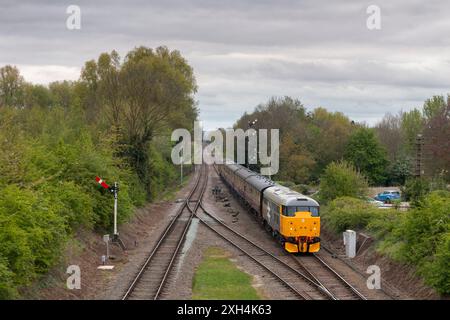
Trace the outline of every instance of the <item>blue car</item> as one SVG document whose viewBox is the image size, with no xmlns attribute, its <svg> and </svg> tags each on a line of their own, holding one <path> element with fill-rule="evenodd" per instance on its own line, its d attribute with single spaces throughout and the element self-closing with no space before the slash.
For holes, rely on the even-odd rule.
<svg viewBox="0 0 450 320">
<path fill-rule="evenodd" d="M 395 190 L 386 190 L 381 193 L 377 194 L 377 195 L 375 198 L 376 200 L 385 202 L 389 203 L 393 201 L 391 200 L 397 200 L 401 198 L 400 193 L 399 191 Z"/>
</svg>

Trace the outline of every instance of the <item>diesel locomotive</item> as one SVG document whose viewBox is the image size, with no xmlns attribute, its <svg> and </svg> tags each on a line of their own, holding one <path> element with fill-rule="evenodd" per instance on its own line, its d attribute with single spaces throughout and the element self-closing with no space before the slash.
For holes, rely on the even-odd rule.
<svg viewBox="0 0 450 320">
<path fill-rule="evenodd" d="M 241 165 L 231 162 L 227 162 L 216 166 L 219 174 L 224 181 L 256 216 L 266 229 L 282 244 L 286 251 L 292 253 L 305 252 L 317 252 L 320 248 L 320 223 L 319 206 L 318 202 L 311 198 L 285 187 L 275 183 L 269 179 Z"/>
</svg>

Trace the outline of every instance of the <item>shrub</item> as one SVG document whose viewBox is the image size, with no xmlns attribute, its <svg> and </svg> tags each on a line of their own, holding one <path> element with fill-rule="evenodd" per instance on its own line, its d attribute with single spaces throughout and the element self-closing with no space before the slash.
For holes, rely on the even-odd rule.
<svg viewBox="0 0 450 320">
<path fill-rule="evenodd" d="M 56 107 L 49 111 L 6 109 L 0 110 L 0 148 L 8 151 L 0 153 L 0 244 L 0 298 L 11 298 L 18 297 L 18 289 L 29 284 L 57 263 L 66 242 L 79 227 L 109 230 L 112 224 L 113 199 L 110 193 L 98 185 L 94 179 L 97 174 L 109 182 L 119 181 L 120 186 L 119 201 L 119 222 L 125 221 L 132 214 L 134 206 L 141 205 L 145 202 L 145 191 L 136 174 L 114 155 L 114 147 L 97 137 L 93 138 L 91 131 L 78 115 L 66 114 Z M 161 181 L 161 190 L 167 184 Z"/>
<path fill-rule="evenodd" d="M 405 201 L 410 201 L 414 205 L 419 205 L 424 198 L 426 194 L 430 192 L 430 182 L 425 178 L 413 178 L 407 180 L 404 187 L 402 189 L 402 193 Z"/>
<path fill-rule="evenodd" d="M 444 294 L 450 294 L 450 233 L 448 232 L 442 236 L 436 249 L 436 253 L 430 258 L 426 259 L 426 260 L 420 270 L 424 277 L 426 281 L 426 283 L 434 287 L 439 293 Z"/>
<path fill-rule="evenodd" d="M 386 232 L 386 236 L 379 246 L 379 251 L 389 256 L 398 261 L 415 265 L 418 267 L 418 271 L 424 278 L 426 282 L 434 287 L 441 293 L 450 294 L 449 285 L 450 281 L 449 268 L 450 219 L 449 215 L 450 209 L 450 193 L 445 191 L 434 191 L 421 201 L 421 205 L 403 214 L 397 223 L 391 228 L 390 232 Z"/>
<path fill-rule="evenodd" d="M 2 284 L 6 292 L 14 292 L 16 286 L 24 285 L 34 279 L 36 275 L 46 271 L 59 257 L 59 251 L 64 244 L 66 237 L 63 218 L 59 216 L 50 199 L 37 192 L 20 188 L 11 184 L 0 192 L 0 244 L 0 257 L 10 272 L 2 272 L 3 277 L 11 278 Z M 11 283 L 15 286 L 10 288 Z"/>
<path fill-rule="evenodd" d="M 362 200 L 350 197 L 340 197 L 330 202 L 322 211 L 322 218 L 325 224 L 335 232 L 342 232 L 348 229 L 361 229 L 366 227 L 370 221 L 380 214 L 379 210 L 368 203 Z"/>
<path fill-rule="evenodd" d="M 401 212 L 394 210 L 381 210 L 361 200 L 348 197 L 337 198 L 322 209 L 322 220 L 327 227 L 336 232 L 341 232 L 347 229 L 367 229 L 378 241 L 377 250 L 381 253 L 388 256 L 396 261 L 413 265 L 417 267 L 417 271 L 424 279 L 426 283 L 433 287 L 441 294 L 450 294 L 450 192 L 444 191 L 434 191 L 422 199 L 420 206 L 405 212 Z"/>
<path fill-rule="evenodd" d="M 357 198 L 366 195 L 368 184 L 366 178 L 362 175 L 350 164 L 344 161 L 336 163 L 334 162 L 328 165 L 324 173 L 321 178 L 320 183 L 319 200 L 325 204 L 334 199 L 345 196 Z"/>
</svg>

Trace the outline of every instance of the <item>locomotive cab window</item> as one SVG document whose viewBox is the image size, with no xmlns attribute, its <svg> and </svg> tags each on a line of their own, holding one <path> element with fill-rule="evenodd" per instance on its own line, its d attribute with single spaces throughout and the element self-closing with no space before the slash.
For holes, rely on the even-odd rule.
<svg viewBox="0 0 450 320">
<path fill-rule="evenodd" d="M 319 215 L 319 208 L 317 207 L 297 206 L 283 206 L 282 213 L 284 216 L 293 217 L 294 217 L 296 212 L 310 212 L 312 217 L 318 217 Z"/>
<path fill-rule="evenodd" d="M 319 207 L 310 207 L 311 216 L 315 217 L 319 217 Z"/>
</svg>

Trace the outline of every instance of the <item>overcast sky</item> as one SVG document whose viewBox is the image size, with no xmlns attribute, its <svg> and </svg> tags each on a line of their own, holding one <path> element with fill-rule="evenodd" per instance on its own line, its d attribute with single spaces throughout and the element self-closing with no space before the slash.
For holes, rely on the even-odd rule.
<svg viewBox="0 0 450 320">
<path fill-rule="evenodd" d="M 424 100 L 433 95 L 450 93 L 450 4 L 449 0 L 331 1 L 274 0 L 270 1 L 246 0 L 167 0 L 49 1 L 0 0 L 0 65 L 11 64 L 18 66 L 27 81 L 42 83 L 66 79 L 77 80 L 84 61 L 95 58 L 101 53 L 115 49 L 123 56 L 132 48 L 142 45 L 153 47 L 161 45 L 180 50 L 193 67 L 199 87 L 197 95 L 203 122 L 208 129 L 231 126 L 245 111 L 252 111 L 257 104 L 267 101 L 271 96 L 289 95 L 300 99 L 309 110 L 321 106 L 334 111 L 342 111 L 354 120 L 373 124 L 387 112 L 394 113 L 423 105 Z M 72 4 L 81 7 L 81 30 L 66 29 L 67 7 Z M 369 30 L 366 25 L 368 6 L 374 4 L 381 8 L 381 30 Z"/>
</svg>

